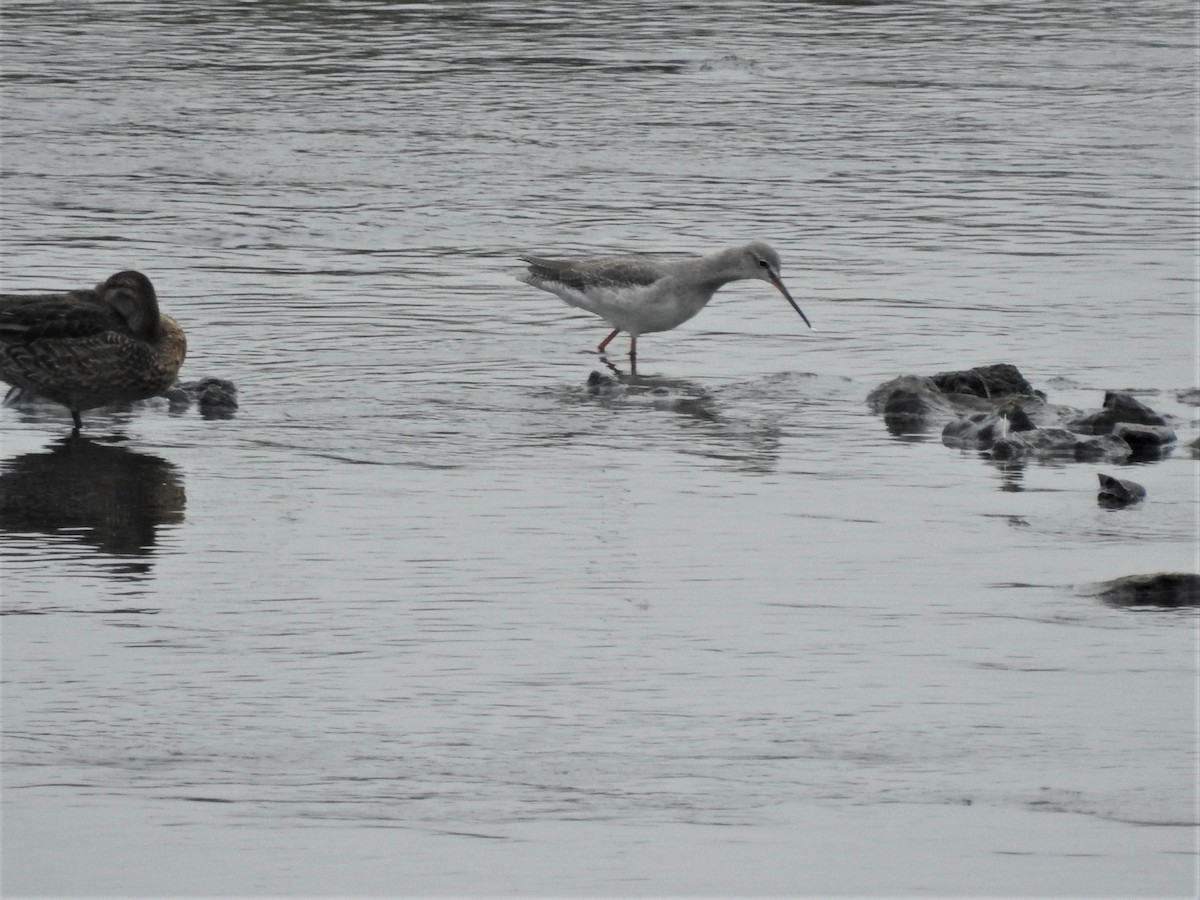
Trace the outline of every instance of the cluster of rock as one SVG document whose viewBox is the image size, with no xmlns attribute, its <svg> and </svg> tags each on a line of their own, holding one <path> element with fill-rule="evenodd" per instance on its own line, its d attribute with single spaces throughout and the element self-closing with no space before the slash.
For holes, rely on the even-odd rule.
<svg viewBox="0 0 1200 900">
<path fill-rule="evenodd" d="M 1046 394 L 1033 388 L 1016 367 L 1005 363 L 927 376 L 904 375 L 876 387 L 866 398 L 871 409 L 883 417 L 889 430 L 899 435 L 940 427 L 944 445 L 977 450 L 994 460 L 1055 459 L 1112 463 L 1161 459 L 1172 451 L 1178 440 L 1170 421 L 1128 393 L 1107 391 L 1101 409 L 1085 411 L 1048 402 Z M 1121 577 L 1094 587 L 1094 593 L 1106 604 L 1121 607 L 1200 607 L 1200 573 L 1162 572 Z M 1118 508 L 1138 504 L 1147 497 L 1143 485 L 1098 472 L 1100 487 L 1096 500 L 1105 507 Z M 1179 393 L 1179 402 L 1200 405 L 1200 390 Z M 1189 445 L 1192 455 L 1200 459 L 1199 438 Z"/>
<path fill-rule="evenodd" d="M 868 395 L 868 404 L 897 433 L 924 429 L 943 421 L 942 440 L 949 446 L 978 449 L 998 460 L 1053 457 L 1114 463 L 1161 458 L 1177 441 L 1176 433 L 1165 418 L 1129 394 L 1109 391 L 1101 409 L 1087 412 L 1048 402 L 1045 393 L 1035 390 L 1014 365 L 999 364 L 927 376 L 901 376 L 879 386 Z"/>
<path fill-rule="evenodd" d="M 164 393 L 172 410 L 176 411 L 186 409 L 195 404 L 204 418 L 230 418 L 238 408 L 237 389 L 233 382 L 213 377 L 205 377 L 195 381 L 183 382 L 178 381 Z"/>
</svg>

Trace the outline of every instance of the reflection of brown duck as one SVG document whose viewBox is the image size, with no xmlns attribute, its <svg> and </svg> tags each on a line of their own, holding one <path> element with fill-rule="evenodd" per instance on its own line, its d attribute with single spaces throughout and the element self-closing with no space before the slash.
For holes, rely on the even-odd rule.
<svg viewBox="0 0 1200 900">
<path fill-rule="evenodd" d="M 0 461 L 0 532 L 28 534 L 63 534 L 115 556 L 144 556 L 152 552 L 159 527 L 183 522 L 186 499 L 182 475 L 174 465 L 159 457 L 77 437 L 65 437 L 46 451 L 31 453 Z"/>
<path fill-rule="evenodd" d="M 71 412 L 76 433 L 81 427 L 80 411 L 110 404 L 148 398 L 163 392 L 175 379 L 187 351 L 183 330 L 171 317 L 160 314 L 156 294 L 148 277 L 134 270 L 115 274 L 97 288 L 42 295 L 0 295 L 0 379 L 65 405 Z"/>
</svg>

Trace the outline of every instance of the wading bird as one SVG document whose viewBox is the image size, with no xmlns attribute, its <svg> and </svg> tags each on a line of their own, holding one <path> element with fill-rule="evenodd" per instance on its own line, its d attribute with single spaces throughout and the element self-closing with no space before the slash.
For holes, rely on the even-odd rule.
<svg viewBox="0 0 1200 900">
<path fill-rule="evenodd" d="M 569 260 L 522 256 L 529 270 L 520 277 L 523 282 L 555 294 L 572 306 L 594 313 L 612 325 L 614 330 L 597 346 L 601 353 L 622 330 L 630 335 L 630 358 L 636 358 L 637 338 L 642 334 L 670 330 L 692 318 L 706 305 L 718 289 L 733 281 L 754 279 L 766 281 L 778 289 L 810 328 L 811 324 L 780 279 L 780 258 L 773 248 L 759 241 L 698 257 L 677 259 L 662 259 L 639 255 L 605 256 Z"/>
</svg>

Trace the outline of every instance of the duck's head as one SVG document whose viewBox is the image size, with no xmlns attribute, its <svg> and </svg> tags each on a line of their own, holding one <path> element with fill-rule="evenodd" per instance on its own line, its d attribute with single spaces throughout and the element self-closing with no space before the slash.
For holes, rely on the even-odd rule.
<svg viewBox="0 0 1200 900">
<path fill-rule="evenodd" d="M 121 315 L 128 324 L 132 333 L 141 338 L 149 340 L 158 336 L 161 326 L 159 309 L 155 290 L 149 278 L 138 271 L 126 270 L 109 277 L 98 289 L 101 298 Z"/>
</svg>

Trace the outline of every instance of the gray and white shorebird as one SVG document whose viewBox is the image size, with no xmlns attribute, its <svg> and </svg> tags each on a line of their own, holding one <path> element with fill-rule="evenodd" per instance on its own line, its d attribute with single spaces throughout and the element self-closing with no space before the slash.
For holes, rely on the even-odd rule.
<svg viewBox="0 0 1200 900">
<path fill-rule="evenodd" d="M 597 346 L 602 353 L 615 336 L 623 331 L 630 335 L 630 358 L 636 358 L 637 338 L 643 334 L 671 330 L 698 314 L 721 287 L 736 280 L 764 280 L 777 288 L 811 329 L 812 325 L 788 291 L 780 278 L 780 259 L 774 248 L 757 241 L 696 257 L 669 259 L 638 255 L 603 256 L 575 259 L 550 259 L 526 255 L 519 258 L 528 263 L 528 270 L 519 280 L 557 295 L 570 305 L 595 314 L 611 324 L 614 330 Z"/>
</svg>

